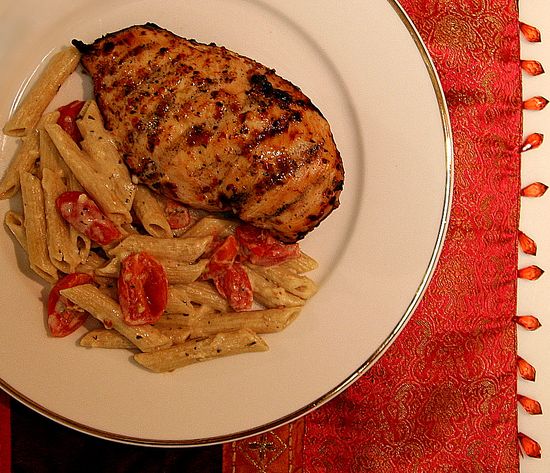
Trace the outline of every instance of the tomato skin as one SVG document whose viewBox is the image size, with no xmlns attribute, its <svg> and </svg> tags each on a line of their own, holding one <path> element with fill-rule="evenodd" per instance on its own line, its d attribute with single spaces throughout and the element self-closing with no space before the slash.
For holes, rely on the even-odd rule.
<svg viewBox="0 0 550 473">
<path fill-rule="evenodd" d="M 235 234 L 245 256 L 251 263 L 262 266 L 270 266 L 279 264 L 291 259 L 299 257 L 300 253 L 300 249 L 298 244 L 285 244 L 277 240 L 269 231 L 246 224 L 237 227 Z"/>
<path fill-rule="evenodd" d="M 216 247 L 211 256 L 204 275 L 205 278 L 212 278 L 218 275 L 233 264 L 238 254 L 238 244 L 236 238 L 232 235 L 230 235 L 220 244 Z"/>
<path fill-rule="evenodd" d="M 165 310 L 168 299 L 168 282 L 165 270 L 159 262 L 147 253 L 142 252 L 130 254 L 122 261 L 120 273 L 118 280 L 118 291 L 119 301 L 125 323 L 129 325 L 139 325 L 157 322 Z"/>
<path fill-rule="evenodd" d="M 82 137 L 77 125 L 76 122 L 77 117 L 86 102 L 76 100 L 68 104 L 58 108 L 60 115 L 57 121 L 57 123 L 63 130 L 67 132 L 76 143 L 80 143 L 82 141 Z"/>
<path fill-rule="evenodd" d="M 250 281 L 241 263 L 235 262 L 229 266 L 223 271 L 213 277 L 213 281 L 219 293 L 226 298 L 233 310 L 238 311 L 248 310 L 252 307 L 253 299 L 253 293 Z"/>
<path fill-rule="evenodd" d="M 253 299 L 251 284 L 243 266 L 235 260 L 239 253 L 239 248 L 237 240 L 234 235 L 230 235 L 220 244 L 215 248 L 211 256 L 203 277 L 212 280 L 217 290 L 229 303 L 232 309 L 239 311 L 250 309 L 252 305 Z"/>
<path fill-rule="evenodd" d="M 65 276 L 55 284 L 49 293 L 47 307 L 48 317 L 47 322 L 51 335 L 55 337 L 63 337 L 68 335 L 73 332 L 84 323 L 88 316 L 88 313 L 73 304 L 60 294 L 61 290 L 84 284 L 89 284 L 93 282 L 92 276 L 84 273 L 72 273 Z"/>
<path fill-rule="evenodd" d="M 247 260 L 256 265 L 269 266 L 279 264 L 292 258 L 297 258 L 300 254 L 299 244 L 283 244 L 273 237 L 267 230 L 263 230 L 250 225 L 240 225 L 236 230 L 235 235 L 230 235 L 213 251 L 203 277 L 207 279 L 212 279 L 218 291 L 229 303 L 232 308 L 237 311 L 247 310 L 252 307 L 253 299 L 253 293 L 248 275 L 241 263 Z"/>
<path fill-rule="evenodd" d="M 121 234 L 115 224 L 107 217 L 101 211 L 97 205 L 87 194 L 77 191 L 69 191 L 60 195 L 56 200 L 56 207 L 63 218 L 78 231 L 101 245 L 106 245 L 120 238 Z"/>
</svg>

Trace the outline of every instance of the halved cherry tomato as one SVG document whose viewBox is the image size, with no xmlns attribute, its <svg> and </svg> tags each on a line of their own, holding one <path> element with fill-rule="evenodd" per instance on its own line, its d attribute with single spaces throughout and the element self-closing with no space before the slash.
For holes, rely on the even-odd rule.
<svg viewBox="0 0 550 473">
<path fill-rule="evenodd" d="M 203 276 L 207 279 L 210 279 L 224 271 L 227 268 L 233 264 L 238 253 L 238 246 L 236 238 L 232 235 L 230 235 L 216 248 L 211 256 L 205 272 Z"/>
<path fill-rule="evenodd" d="M 88 313 L 71 302 L 59 293 L 61 290 L 73 287 L 79 285 L 92 283 L 93 279 L 90 275 L 83 273 L 71 273 L 59 280 L 54 286 L 49 294 L 47 308 L 48 314 L 48 318 L 47 322 L 52 336 L 57 337 L 63 337 L 73 332 L 84 323 L 88 315 Z"/>
<path fill-rule="evenodd" d="M 166 273 L 162 265 L 150 255 L 144 252 L 130 254 L 122 261 L 120 273 L 118 280 L 118 295 L 124 321 L 129 325 L 138 325 L 157 322 L 166 308 L 168 297 L 168 283 Z"/>
<path fill-rule="evenodd" d="M 115 224 L 107 217 L 103 214 L 95 202 L 83 192 L 75 191 L 69 191 L 60 195 L 56 200 L 56 206 L 62 217 L 78 231 L 101 245 L 106 245 L 120 238 L 121 234 Z"/>
<path fill-rule="evenodd" d="M 226 269 L 212 278 L 219 293 L 227 299 L 231 308 L 237 311 L 243 311 L 251 308 L 253 301 L 253 293 L 250 281 L 241 263 L 236 262 L 225 268 Z"/>
<path fill-rule="evenodd" d="M 285 244 L 277 240 L 269 231 L 246 224 L 237 227 L 235 234 L 245 256 L 251 263 L 262 266 L 270 266 L 282 263 L 282 262 L 299 257 L 300 253 L 300 249 L 298 244 Z"/>
<path fill-rule="evenodd" d="M 186 227 L 190 224 L 191 220 L 189 209 L 183 204 L 179 202 L 175 201 L 171 199 L 166 199 L 165 212 L 166 218 L 171 229 L 176 230 L 182 229 Z"/>
<path fill-rule="evenodd" d="M 60 115 L 57 121 L 57 123 L 61 128 L 67 132 L 76 143 L 80 143 L 82 141 L 82 137 L 77 125 L 76 122 L 77 117 L 81 110 L 85 102 L 76 100 L 68 104 L 58 108 Z"/>
<path fill-rule="evenodd" d="M 224 240 L 213 252 L 203 276 L 206 279 L 212 279 L 219 293 L 226 298 L 233 309 L 239 311 L 250 309 L 253 302 L 253 294 L 249 278 L 241 263 L 247 260 L 255 264 L 267 266 L 278 264 L 300 255 L 300 250 L 298 244 L 284 244 L 275 239 L 267 230 L 263 230 L 250 225 L 242 225 L 236 228 L 235 236 L 231 235 Z"/>
<path fill-rule="evenodd" d="M 239 251 L 237 240 L 234 235 L 230 235 L 215 249 L 210 259 L 203 277 L 206 279 L 212 279 L 218 291 L 224 298 L 228 300 L 230 306 L 237 311 L 246 310 L 251 308 L 253 300 L 252 288 L 248 276 L 241 264 L 235 261 Z"/>
</svg>

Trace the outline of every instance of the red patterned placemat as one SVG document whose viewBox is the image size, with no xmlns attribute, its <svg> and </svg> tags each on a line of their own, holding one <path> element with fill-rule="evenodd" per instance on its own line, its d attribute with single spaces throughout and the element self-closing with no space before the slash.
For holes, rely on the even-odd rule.
<svg viewBox="0 0 550 473">
<path fill-rule="evenodd" d="M 224 446 L 224 472 L 325 472 L 348 471 L 385 473 L 428 472 L 518 472 L 516 385 L 516 330 L 513 318 L 516 310 L 517 270 L 517 244 L 520 185 L 520 152 L 522 133 L 522 109 L 517 0 L 499 0 L 450 2 L 445 0 L 402 0 L 402 4 L 419 30 L 433 58 L 440 76 L 450 110 L 455 146 L 455 185 L 450 226 L 439 264 L 425 297 L 402 334 L 378 363 L 346 392 L 295 424 Z M 303 445 L 296 445 L 296 432 L 300 428 Z"/>
</svg>

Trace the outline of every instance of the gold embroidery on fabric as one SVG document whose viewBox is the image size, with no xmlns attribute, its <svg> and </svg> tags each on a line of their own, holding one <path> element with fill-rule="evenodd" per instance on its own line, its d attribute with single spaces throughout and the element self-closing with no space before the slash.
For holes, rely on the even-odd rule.
<svg viewBox="0 0 550 473">
<path fill-rule="evenodd" d="M 258 439 L 245 443 L 245 447 L 241 442 L 238 446 L 245 458 L 256 467 L 259 473 L 267 473 L 269 466 L 274 462 L 288 449 L 288 446 L 273 430 L 260 435 Z"/>
<path fill-rule="evenodd" d="M 475 30 L 471 27 L 471 22 L 457 16 L 450 15 L 439 20 L 436 26 L 433 33 L 434 40 L 439 43 L 459 49 L 463 49 L 465 44 L 467 48 L 477 41 Z"/>
</svg>

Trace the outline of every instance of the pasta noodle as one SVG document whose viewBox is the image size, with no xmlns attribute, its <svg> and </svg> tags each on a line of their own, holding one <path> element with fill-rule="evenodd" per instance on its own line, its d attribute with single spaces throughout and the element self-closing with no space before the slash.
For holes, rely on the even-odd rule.
<svg viewBox="0 0 550 473">
<path fill-rule="evenodd" d="M 139 353 L 134 356 L 135 361 L 150 370 L 156 372 L 166 372 L 198 362 L 216 358 L 250 352 L 267 351 L 268 347 L 264 340 L 250 330 L 244 329 L 242 330 L 216 334 L 214 337 L 200 340 L 191 340 L 174 346 L 166 350 L 159 351 L 155 353 Z"/>
<path fill-rule="evenodd" d="M 317 292 L 317 286 L 310 278 L 280 265 L 270 266 L 260 266 L 247 263 L 248 268 L 264 278 L 282 288 L 288 292 L 303 299 L 309 299 Z"/>
<path fill-rule="evenodd" d="M 10 210 L 5 214 L 4 221 L 5 225 L 8 227 L 19 243 L 24 250 L 27 251 L 27 242 L 25 230 L 24 225 L 24 221 L 23 216 L 15 212 Z"/>
<path fill-rule="evenodd" d="M 139 235 L 129 235 L 118 245 L 109 251 L 110 256 L 115 256 L 121 259 L 132 253 L 141 252 L 146 252 L 154 257 L 175 261 L 191 263 L 197 260 L 205 251 L 212 240 L 211 237 L 171 238 L 156 238 L 151 236 Z"/>
<path fill-rule="evenodd" d="M 207 259 L 201 259 L 195 263 L 191 264 L 168 260 L 162 261 L 168 280 L 172 284 L 184 284 L 193 282 L 198 280 L 205 270 L 209 260 Z"/>
<path fill-rule="evenodd" d="M 233 234 L 235 229 L 238 225 L 238 222 L 231 220 L 218 218 L 211 216 L 206 216 L 201 219 L 193 226 L 185 232 L 184 237 L 195 237 L 214 236 L 221 239 Z"/>
<path fill-rule="evenodd" d="M 80 346 L 91 348 L 123 349 L 132 349 L 136 347 L 132 342 L 118 332 L 108 329 L 95 329 L 85 334 L 80 341 Z"/>
<path fill-rule="evenodd" d="M 80 53 L 72 46 L 63 49 L 51 57 L 45 68 L 18 107 L 13 115 L 4 126 L 3 131 L 6 135 L 13 136 L 25 136 L 35 127 L 47 107 L 54 97 L 61 85 L 76 68 L 79 63 L 80 57 Z"/>
<path fill-rule="evenodd" d="M 59 116 L 59 112 L 56 111 L 44 116 L 39 126 L 39 130 L 40 167 L 42 171 L 46 169 L 59 173 L 65 178 L 69 175 L 69 171 L 55 145 L 49 136 L 45 129 L 45 125 L 55 124 Z"/>
<path fill-rule="evenodd" d="M 122 206 L 131 210 L 136 187 L 132 182 L 128 169 L 124 163 L 109 132 L 104 128 L 103 121 L 96 102 L 92 100 L 86 103 L 80 113 L 80 117 L 77 121 L 77 125 L 83 137 L 80 145 L 87 154 L 94 170 L 105 182 Z"/>
<path fill-rule="evenodd" d="M 65 162 L 82 186 L 97 203 L 102 210 L 108 215 L 111 220 L 118 224 L 128 223 L 131 222 L 131 216 L 128 208 L 124 206 L 109 187 L 107 182 L 93 167 L 87 154 L 83 152 L 67 133 L 58 124 L 51 124 L 44 127 L 59 151 Z"/>
<path fill-rule="evenodd" d="M 169 238 L 173 237 L 171 228 L 157 199 L 149 189 L 142 185 L 138 185 L 136 191 L 133 206 L 134 212 L 148 234 L 160 238 Z"/>
<path fill-rule="evenodd" d="M 20 182 L 19 175 L 23 172 L 30 172 L 39 156 L 39 135 L 38 130 L 34 130 L 22 139 L 20 145 L 14 157 L 10 163 L 0 183 L 0 200 L 11 198 L 20 190 Z"/>
<path fill-rule="evenodd" d="M 107 329 L 94 329 L 84 335 L 80 341 L 80 346 L 92 348 L 128 349 L 132 349 L 136 348 L 134 344 L 118 332 Z M 175 327 L 167 327 L 160 330 L 162 334 L 169 338 L 172 342 L 172 344 L 177 344 L 182 343 L 188 339 L 191 331 Z"/>
<path fill-rule="evenodd" d="M 55 200 L 60 195 L 66 191 L 66 187 L 61 178 L 61 176 L 50 169 L 47 168 L 43 170 L 42 183 L 44 198 L 44 208 L 47 232 L 46 236 L 48 252 L 51 262 L 61 271 L 67 273 L 74 272 L 80 262 L 79 249 L 75 246 L 71 240 L 70 229 L 68 225 L 62 218 L 56 208 Z"/>
<path fill-rule="evenodd" d="M 173 294 L 181 300 L 186 302 L 204 305 L 219 311 L 226 312 L 230 310 L 227 300 L 221 296 L 215 288 L 208 281 L 196 281 L 192 283 L 184 285 L 175 285 L 171 287 Z"/>
<path fill-rule="evenodd" d="M 249 329 L 256 333 L 262 334 L 278 332 L 286 328 L 297 317 L 300 312 L 301 308 L 279 308 L 238 312 L 216 313 L 211 313 L 194 316 L 184 316 L 177 314 L 165 314 L 155 325 L 157 328 L 162 329 L 166 327 L 175 327 L 185 330 L 189 330 L 191 338 L 195 338 L 215 335 L 216 333 L 242 329 Z"/>
<path fill-rule="evenodd" d="M 172 344 L 171 340 L 167 337 L 159 332 L 159 330 L 147 324 L 132 326 L 125 323 L 122 318 L 122 313 L 120 307 L 115 301 L 104 294 L 94 286 L 85 284 L 62 290 L 61 294 L 66 297 L 75 304 L 81 307 L 107 326 L 111 327 L 130 341 L 139 349 L 144 352 L 153 351 L 168 347 Z"/>
<path fill-rule="evenodd" d="M 245 265 L 245 270 L 250 280 L 255 298 L 259 303 L 266 307 L 271 308 L 283 306 L 288 307 L 299 307 L 305 304 L 304 300 L 287 291 L 283 288 L 277 285 L 265 278 L 260 274 L 249 267 Z"/>
<path fill-rule="evenodd" d="M 46 224 L 44 204 L 44 198 L 40 181 L 34 176 L 26 171 L 20 174 L 20 179 L 24 212 L 24 224 L 27 246 L 27 251 L 31 269 L 48 282 L 54 282 L 58 279 L 57 269 L 51 262 L 49 256 L 46 239 L 44 237 L 46 234 Z"/>
<path fill-rule="evenodd" d="M 105 265 L 106 260 L 100 256 L 96 253 L 90 252 L 88 256 L 80 263 L 76 269 L 77 272 L 81 272 L 89 274 L 95 274 L 96 270 L 104 265 Z"/>
<path fill-rule="evenodd" d="M 194 282 L 202 275 L 208 263 L 208 259 L 202 259 L 195 263 L 191 263 L 176 261 L 160 258 L 158 258 L 165 270 L 169 284 L 182 284 Z M 119 276 L 121 260 L 122 259 L 117 256 L 112 258 L 108 264 L 96 270 L 96 274 L 105 277 L 116 278 Z"/>
<path fill-rule="evenodd" d="M 280 264 L 279 267 L 296 272 L 296 273 L 301 274 L 312 271 L 318 268 L 318 264 L 316 260 L 310 256 L 303 252 L 301 252 L 298 258 L 294 258 Z"/>
</svg>

